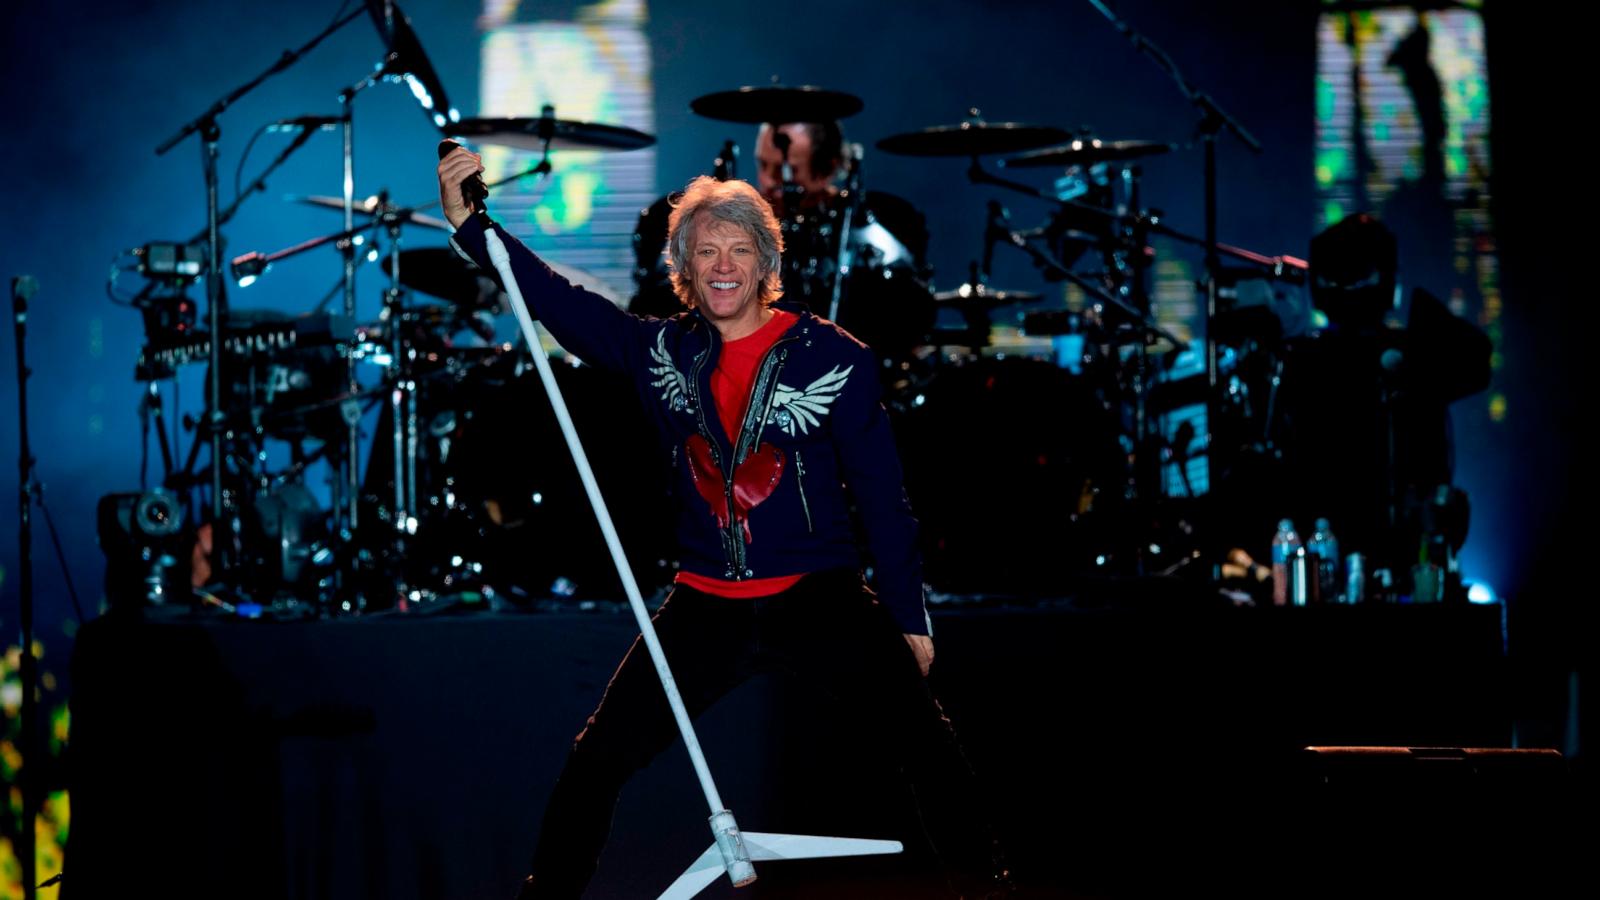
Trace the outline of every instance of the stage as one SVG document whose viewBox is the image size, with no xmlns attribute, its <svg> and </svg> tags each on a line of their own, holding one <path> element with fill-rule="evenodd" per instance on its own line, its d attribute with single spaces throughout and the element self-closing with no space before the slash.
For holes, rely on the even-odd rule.
<svg viewBox="0 0 1600 900">
<path fill-rule="evenodd" d="M 1366 776 L 1329 785 L 1299 751 L 1309 745 L 1508 747 L 1511 737 L 1510 687 L 1498 607 L 1243 609 L 1134 604 L 1088 610 L 1074 606 L 941 610 L 934 616 L 940 651 L 932 679 L 995 803 L 996 816 L 1026 896 L 1163 896 L 1181 888 L 1300 896 L 1370 876 L 1374 858 L 1400 862 L 1393 879 L 1428 876 L 1447 848 L 1461 849 L 1504 827 L 1489 818 L 1502 789 L 1471 775 L 1449 780 L 1448 789 Z M 282 623 L 211 620 L 93 621 L 80 634 L 73 664 L 72 833 L 62 897 L 77 900 L 139 885 L 168 897 L 433 898 L 509 897 L 527 864 L 547 794 L 571 740 L 636 631 L 631 618 L 605 603 L 599 611 L 421 616 Z M 746 829 L 896 838 L 908 844 L 905 858 L 766 864 L 748 896 L 927 897 L 930 864 L 895 764 L 855 741 L 801 685 L 777 676 L 748 682 L 701 718 L 700 736 L 725 798 Z M 706 843 L 705 810 L 680 743 L 627 787 L 591 897 L 651 897 Z M 1519 812 L 1550 813 L 1567 800 L 1565 775 L 1546 768 L 1512 772 Z M 1556 871 L 1518 857 L 1504 860 L 1527 885 Z M 1526 833 L 1559 833 L 1549 817 L 1516 823 Z M 730 894 L 725 881 L 705 896 Z"/>
</svg>

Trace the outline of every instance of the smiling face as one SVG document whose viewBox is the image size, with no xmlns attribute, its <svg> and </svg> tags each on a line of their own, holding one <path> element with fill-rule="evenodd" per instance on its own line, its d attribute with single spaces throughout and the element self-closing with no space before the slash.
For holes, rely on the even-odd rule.
<svg viewBox="0 0 1600 900">
<path fill-rule="evenodd" d="M 695 178 L 675 201 L 670 215 L 667 252 L 674 291 L 686 306 L 698 310 L 730 340 L 743 330 L 747 326 L 759 327 L 767 307 L 783 293 L 779 277 L 783 240 L 777 218 L 753 186 L 739 180 L 720 182 L 706 175 Z"/>
<path fill-rule="evenodd" d="M 693 285 L 701 313 L 721 330 L 727 332 L 727 327 L 759 322 L 763 305 L 759 299 L 762 274 L 756 242 L 742 227 L 725 221 L 713 220 L 695 229 L 690 248 Z"/>
</svg>

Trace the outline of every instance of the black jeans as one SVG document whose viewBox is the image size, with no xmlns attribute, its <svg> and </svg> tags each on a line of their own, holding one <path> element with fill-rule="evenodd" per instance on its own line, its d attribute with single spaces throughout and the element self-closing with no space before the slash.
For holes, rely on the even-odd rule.
<svg viewBox="0 0 1600 900">
<path fill-rule="evenodd" d="M 815 573 L 779 595 L 752 600 L 718 598 L 679 584 L 653 620 L 688 712 L 694 717 L 754 673 L 788 670 L 879 732 L 862 736 L 861 746 L 886 748 L 912 785 L 928 838 L 948 870 L 984 880 L 999 864 L 987 812 L 973 772 L 900 631 L 855 571 Z M 636 640 L 612 679 L 599 705 L 576 740 L 546 808 L 530 877 L 522 898 L 578 898 L 593 875 L 609 831 L 616 802 L 625 781 L 680 737 L 642 638 Z"/>
</svg>

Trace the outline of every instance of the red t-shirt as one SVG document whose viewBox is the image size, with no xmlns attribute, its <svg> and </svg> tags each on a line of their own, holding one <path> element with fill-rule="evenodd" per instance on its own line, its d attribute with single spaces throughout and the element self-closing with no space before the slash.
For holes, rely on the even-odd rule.
<svg viewBox="0 0 1600 900">
<path fill-rule="evenodd" d="M 799 317 L 793 312 L 775 310 L 772 319 L 755 332 L 742 338 L 723 343 L 717 366 L 710 379 L 711 390 L 718 417 L 730 439 L 735 442 L 748 404 L 755 375 L 765 354 Z M 730 598 L 750 598 L 768 596 L 782 592 L 801 580 L 803 574 L 731 581 L 680 571 L 675 581 L 712 595 Z"/>
</svg>

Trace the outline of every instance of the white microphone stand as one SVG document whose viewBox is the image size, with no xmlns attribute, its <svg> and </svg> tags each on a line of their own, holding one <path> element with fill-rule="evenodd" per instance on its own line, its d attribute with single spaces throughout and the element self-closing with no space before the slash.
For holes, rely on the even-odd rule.
<svg viewBox="0 0 1600 900">
<path fill-rule="evenodd" d="M 492 228 L 485 233 L 489 255 L 503 282 L 522 331 L 626 593 L 709 806 L 713 843 L 661 894 L 659 900 L 689 900 L 725 872 L 736 888 L 756 881 L 755 861 L 870 855 L 902 852 L 899 841 L 859 839 L 740 831 L 732 812 L 724 807 L 612 521 L 550 365 L 542 349 L 539 330 L 521 294 L 505 246 Z"/>
</svg>

